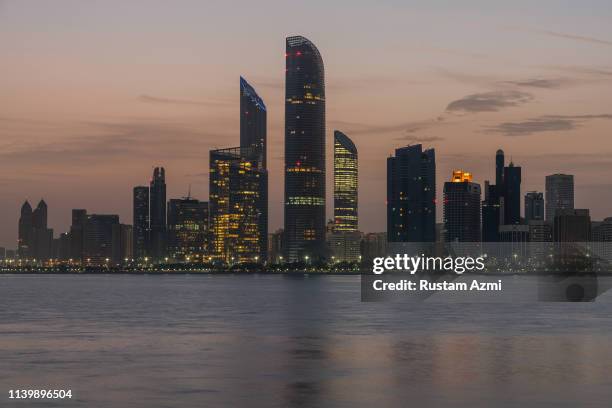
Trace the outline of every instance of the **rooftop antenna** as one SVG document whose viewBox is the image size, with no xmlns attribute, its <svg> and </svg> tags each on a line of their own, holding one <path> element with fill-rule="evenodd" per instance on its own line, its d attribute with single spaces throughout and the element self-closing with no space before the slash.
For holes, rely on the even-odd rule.
<svg viewBox="0 0 612 408">
<path fill-rule="evenodd" d="M 187 199 L 191 199 L 191 183 L 189 183 L 188 192 Z"/>
</svg>

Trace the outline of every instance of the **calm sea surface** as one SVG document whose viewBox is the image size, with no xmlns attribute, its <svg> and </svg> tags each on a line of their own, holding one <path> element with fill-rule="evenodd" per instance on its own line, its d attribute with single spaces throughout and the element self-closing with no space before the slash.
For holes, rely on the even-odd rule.
<svg viewBox="0 0 612 408">
<path fill-rule="evenodd" d="M 0 407 L 48 406 L 75 407 L 410 407 L 612 407 L 612 297 L 608 293 L 595 303 L 506 302 L 493 304 L 417 302 L 411 303 L 360 303 L 360 279 L 353 276 L 294 277 L 265 275 L 205 276 L 5 275 L 0 278 Z M 72 389 L 73 400 L 38 402 L 8 399 L 8 390 L 17 388 Z M 519 285 L 533 286 L 533 278 L 517 278 Z"/>
</svg>

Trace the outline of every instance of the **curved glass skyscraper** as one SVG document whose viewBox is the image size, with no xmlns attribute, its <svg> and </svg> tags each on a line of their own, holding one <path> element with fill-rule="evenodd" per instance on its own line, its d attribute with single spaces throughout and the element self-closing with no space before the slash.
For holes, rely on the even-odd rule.
<svg viewBox="0 0 612 408">
<path fill-rule="evenodd" d="M 313 43 L 301 36 L 293 36 L 286 39 L 286 88 L 285 111 L 285 244 L 284 251 L 289 262 L 315 260 L 325 258 L 325 97 L 324 68 L 321 55 Z"/>
<path fill-rule="evenodd" d="M 339 232 L 354 232 L 358 230 L 358 159 L 357 150 L 352 140 L 337 129 L 334 133 L 334 231 Z"/>
<path fill-rule="evenodd" d="M 267 169 L 266 154 L 266 144 L 267 132 L 266 125 L 267 117 L 266 107 L 262 99 L 251 85 L 242 77 L 240 77 L 240 147 L 246 147 L 253 148 L 256 153 L 261 155 L 261 163 L 263 168 Z"/>
</svg>

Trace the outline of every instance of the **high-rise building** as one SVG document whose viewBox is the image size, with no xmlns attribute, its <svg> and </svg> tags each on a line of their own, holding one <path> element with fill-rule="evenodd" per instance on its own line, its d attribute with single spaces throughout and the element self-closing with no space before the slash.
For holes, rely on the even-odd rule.
<svg viewBox="0 0 612 408">
<path fill-rule="evenodd" d="M 52 256 L 53 230 L 48 228 L 48 208 L 46 203 L 42 198 L 32 213 L 32 248 L 31 255 L 36 259 L 41 261 L 50 259 Z"/>
<path fill-rule="evenodd" d="M 383 232 L 379 232 L 377 233 L 367 233 L 362 237 L 361 248 L 362 259 L 366 262 L 371 262 L 372 259 L 376 257 L 382 257 L 387 255 L 387 233 Z"/>
<path fill-rule="evenodd" d="M 133 249 L 133 226 L 124 224 L 112 224 L 112 263 L 116 265 L 130 261 L 134 258 Z"/>
<path fill-rule="evenodd" d="M 503 186 L 503 181 L 505 162 L 505 156 L 503 150 L 499 149 L 496 153 L 496 167 L 495 165 L 496 171 L 496 176 L 495 183 L 496 181 L 496 186 L 501 189 L 501 186 Z"/>
<path fill-rule="evenodd" d="M 521 224 L 521 166 L 515 166 L 513 162 L 510 162 L 509 166 L 504 167 L 503 186 L 503 197 L 504 219 L 504 224 L 506 225 Z"/>
<path fill-rule="evenodd" d="M 591 238 L 591 221 L 589 209 L 562 209 L 556 208 L 554 211 L 555 215 L 553 229 L 553 238 L 554 242 L 572 243 L 575 242 L 589 242 Z"/>
<path fill-rule="evenodd" d="M 53 258 L 53 230 L 47 227 L 47 214 L 48 210 L 46 202 L 41 199 L 36 208 L 33 211 L 28 201 L 23 204 L 20 215 L 18 233 L 18 251 L 21 259 L 28 259 L 33 262 L 41 263 Z"/>
<path fill-rule="evenodd" d="M 532 221 L 536 221 L 544 220 L 544 197 L 542 192 L 537 192 L 534 191 L 526 193 L 525 198 L 524 204 L 525 212 L 525 221 L 528 225 Z"/>
<path fill-rule="evenodd" d="M 336 130 L 334 133 L 334 232 L 356 232 L 358 229 L 358 155 L 356 147 L 350 138 L 340 131 Z"/>
<path fill-rule="evenodd" d="M 242 77 L 240 77 L 240 146 L 244 148 L 246 147 L 253 148 L 254 154 L 261 155 L 262 168 L 267 169 L 267 111 L 264 102 L 251 85 Z"/>
<path fill-rule="evenodd" d="M 33 215 L 32 208 L 27 199 L 22 206 L 18 229 L 18 255 L 20 259 L 27 259 L 31 257 L 32 247 L 32 243 Z"/>
<path fill-rule="evenodd" d="M 165 257 L 166 247 L 166 235 L 167 229 L 166 224 L 166 194 L 165 171 L 164 167 L 155 167 L 150 185 L 150 255 L 155 261 L 160 261 Z"/>
<path fill-rule="evenodd" d="M 553 223 L 557 210 L 574 210 L 574 175 L 557 174 L 546 176 L 545 188 L 546 190 L 546 220 Z"/>
<path fill-rule="evenodd" d="M 594 242 L 594 247 L 598 258 L 608 263 L 607 268 L 612 260 L 612 218 L 608 217 L 596 225 L 592 227 L 592 239 Z"/>
<path fill-rule="evenodd" d="M 290 262 L 300 261 L 307 257 L 312 260 L 325 258 L 325 181 L 326 177 L 325 144 L 325 84 L 323 60 L 316 46 L 309 40 L 301 36 L 293 36 L 286 39 L 285 123 L 285 197 L 284 228 L 286 260 Z"/>
<path fill-rule="evenodd" d="M 436 232 L 436 202 L 435 153 L 434 149 L 423 150 L 421 144 L 395 149 L 395 156 L 387 158 L 387 233 L 389 242 L 435 242 Z"/>
<path fill-rule="evenodd" d="M 282 263 L 283 259 L 283 251 L 284 233 L 283 229 L 279 229 L 273 233 L 269 234 L 268 245 L 268 261 L 271 263 Z"/>
<path fill-rule="evenodd" d="M 110 265 L 113 257 L 113 226 L 119 224 L 119 215 L 104 215 L 92 214 L 86 216 L 83 232 L 83 260 L 85 265 L 92 266 Z"/>
<path fill-rule="evenodd" d="M 209 205 L 212 239 L 212 244 L 211 248 L 212 256 L 229 264 L 239 262 L 264 262 L 267 258 L 267 236 L 262 238 L 261 219 L 267 205 L 267 172 L 261 167 L 260 156 L 251 148 L 244 148 L 237 147 L 210 151 L 210 172 Z"/>
<path fill-rule="evenodd" d="M 183 199 L 170 199 L 168 207 L 168 256 L 176 261 L 202 262 L 207 260 L 209 244 L 209 213 L 208 202 L 198 200 L 188 197 Z"/>
<path fill-rule="evenodd" d="M 473 182 L 471 173 L 458 170 L 453 171 L 452 179 L 444 184 L 444 206 L 445 242 L 479 242 L 481 238 L 480 210 L 481 200 L 481 189 L 479 184 Z"/>
<path fill-rule="evenodd" d="M 529 222 L 529 234 L 531 242 L 552 242 L 552 238 L 553 233 L 552 226 L 549 222 L 542 220 L 533 220 Z"/>
<path fill-rule="evenodd" d="M 83 264 L 84 246 L 84 231 L 87 220 L 87 211 L 84 209 L 72 209 L 72 220 L 70 230 L 70 258 L 74 262 Z"/>
<path fill-rule="evenodd" d="M 491 185 L 487 180 L 485 183 L 485 197 L 482 203 L 482 242 L 498 242 L 500 239 L 499 228 L 503 223 L 503 208 L 502 203 L 503 201 L 501 193 L 500 185 Z"/>
<path fill-rule="evenodd" d="M 334 231 L 328 234 L 328 240 L 331 257 L 332 262 L 357 262 L 361 260 L 361 242 L 362 234 L 358 231 Z"/>
<path fill-rule="evenodd" d="M 263 99 L 259 96 L 255 90 L 242 76 L 240 79 L 240 147 L 246 152 L 256 158 L 258 165 L 259 182 L 258 199 L 258 230 L 259 244 L 261 252 L 258 258 L 262 262 L 267 261 L 268 233 L 268 182 L 267 159 L 267 111 Z"/>
<path fill-rule="evenodd" d="M 149 209 L 150 198 L 149 197 L 149 187 L 145 186 L 138 186 L 133 188 L 133 241 L 134 257 L 139 260 L 141 260 L 148 256 L 150 220 Z"/>
</svg>

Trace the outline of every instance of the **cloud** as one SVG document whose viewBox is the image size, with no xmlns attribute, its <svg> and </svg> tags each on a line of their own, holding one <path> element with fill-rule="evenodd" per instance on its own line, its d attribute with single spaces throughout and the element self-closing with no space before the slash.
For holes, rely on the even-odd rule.
<svg viewBox="0 0 612 408">
<path fill-rule="evenodd" d="M 440 116 L 433 119 L 420 121 L 393 123 L 395 124 L 375 125 L 342 121 L 330 121 L 330 124 L 334 127 L 340 130 L 345 129 L 347 134 L 352 135 L 371 135 L 393 133 L 400 132 L 410 134 L 446 124 L 444 117 Z"/>
<path fill-rule="evenodd" d="M 444 137 L 436 136 L 421 136 L 407 135 L 407 136 L 396 138 L 396 140 L 404 140 L 413 143 L 431 143 L 435 142 L 444 141 L 445 139 Z"/>
<path fill-rule="evenodd" d="M 530 79 L 511 81 L 506 81 L 502 83 L 518 86 L 521 87 L 526 87 L 548 89 L 557 89 L 574 82 L 573 80 L 563 78 L 551 79 L 538 78 L 534 79 Z"/>
<path fill-rule="evenodd" d="M 612 41 L 600 39 L 592 37 L 580 35 L 564 33 L 547 30 L 530 30 L 530 31 L 550 36 L 560 38 L 569 39 L 577 41 L 608 46 L 612 46 Z"/>
<path fill-rule="evenodd" d="M 533 96 L 529 93 L 510 90 L 503 91 L 494 91 L 469 95 L 449 103 L 446 109 L 447 112 L 461 112 L 468 113 L 491 112 L 497 112 L 504 108 L 518 106 L 529 102 L 533 100 Z"/>
<path fill-rule="evenodd" d="M 612 119 L 612 114 L 589 114 L 585 115 L 547 115 L 518 122 L 506 122 L 490 127 L 485 128 L 492 133 L 499 133 L 504 135 L 513 137 L 518 136 L 525 136 L 545 132 L 561 132 L 574 130 L 584 122 L 589 120 L 600 119 Z"/>
<path fill-rule="evenodd" d="M 176 105 L 181 105 L 204 106 L 217 106 L 227 104 L 227 102 L 222 101 L 210 102 L 196 101 L 179 99 L 175 99 L 159 97 L 152 96 L 143 94 L 138 97 L 138 100 L 145 103 L 162 104 L 169 105 L 167 104 Z"/>
<path fill-rule="evenodd" d="M 492 133 L 500 133 L 506 136 L 521 136 L 530 135 L 534 133 L 553 131 L 566 131 L 575 129 L 576 125 L 573 120 L 549 118 L 535 118 L 520 122 L 505 122 L 492 127 L 488 128 Z"/>
<path fill-rule="evenodd" d="M 550 69 L 562 72 L 570 73 L 576 75 L 586 76 L 592 78 L 600 80 L 607 79 L 612 76 L 612 68 L 608 67 L 579 66 L 553 65 L 543 66 L 543 68 Z"/>
<path fill-rule="evenodd" d="M 57 136 L 52 138 L 14 140 L 4 144 L 0 150 L 0 159 L 3 163 L 68 165 L 80 166 L 84 164 L 105 163 L 117 159 L 129 161 L 136 157 L 140 159 L 147 158 L 152 160 L 161 157 L 169 159 L 198 159 L 216 144 L 225 145 L 229 135 L 222 132 L 203 131 L 197 123 L 187 124 L 182 122 L 167 120 L 149 120 L 135 121 L 105 122 L 86 122 L 57 124 L 56 132 L 65 133 L 61 137 Z"/>
</svg>

